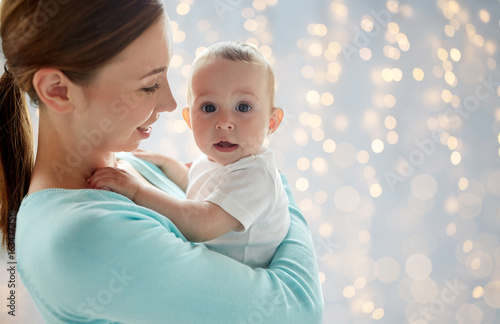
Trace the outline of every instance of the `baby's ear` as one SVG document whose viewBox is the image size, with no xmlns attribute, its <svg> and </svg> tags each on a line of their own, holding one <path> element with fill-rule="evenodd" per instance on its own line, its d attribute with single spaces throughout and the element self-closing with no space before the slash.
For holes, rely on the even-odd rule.
<svg viewBox="0 0 500 324">
<path fill-rule="evenodd" d="M 283 118 L 284 114 L 284 113 L 282 109 L 277 107 L 273 107 L 272 110 L 272 114 L 270 119 L 269 126 L 268 135 L 274 133 L 280 124 Z"/>
<path fill-rule="evenodd" d="M 188 124 L 189 128 L 191 128 L 190 112 L 189 107 L 187 107 L 182 110 L 182 115 L 187 124 Z"/>
</svg>

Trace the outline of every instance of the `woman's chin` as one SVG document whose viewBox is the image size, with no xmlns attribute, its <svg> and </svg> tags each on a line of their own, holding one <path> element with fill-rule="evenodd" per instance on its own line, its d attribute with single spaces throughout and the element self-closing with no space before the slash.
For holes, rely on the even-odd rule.
<svg viewBox="0 0 500 324">
<path fill-rule="evenodd" d="M 134 142 L 136 141 L 117 147 L 114 151 L 115 152 L 131 152 L 139 148 L 140 144 L 140 141 Z"/>
</svg>

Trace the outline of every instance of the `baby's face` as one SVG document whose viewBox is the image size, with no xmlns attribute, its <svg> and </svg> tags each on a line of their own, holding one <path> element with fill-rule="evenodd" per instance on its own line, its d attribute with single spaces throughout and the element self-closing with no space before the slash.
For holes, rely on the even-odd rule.
<svg viewBox="0 0 500 324">
<path fill-rule="evenodd" d="M 223 165 L 227 165 L 247 156 L 256 154 L 263 144 L 264 140 L 270 129 L 270 120 L 275 112 L 272 107 L 268 72 L 265 66 L 251 63 L 221 59 L 203 59 L 195 63 L 191 80 L 190 123 L 196 143 L 202 152 L 212 159 Z"/>
</svg>

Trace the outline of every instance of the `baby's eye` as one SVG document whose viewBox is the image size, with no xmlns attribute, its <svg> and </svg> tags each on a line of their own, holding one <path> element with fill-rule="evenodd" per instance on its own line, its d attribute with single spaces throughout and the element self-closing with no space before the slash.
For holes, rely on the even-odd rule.
<svg viewBox="0 0 500 324">
<path fill-rule="evenodd" d="M 251 110 L 251 106 L 248 104 L 244 103 L 240 103 L 236 108 L 237 111 L 244 112 L 249 112 L 247 111 Z"/>
<path fill-rule="evenodd" d="M 212 104 L 205 104 L 207 105 L 203 105 L 201 108 L 204 112 L 211 113 L 216 111 L 216 107 Z"/>
</svg>

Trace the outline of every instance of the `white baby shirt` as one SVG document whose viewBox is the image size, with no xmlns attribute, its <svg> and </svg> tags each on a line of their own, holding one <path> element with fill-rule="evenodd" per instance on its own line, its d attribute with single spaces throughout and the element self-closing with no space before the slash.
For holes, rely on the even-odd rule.
<svg viewBox="0 0 500 324">
<path fill-rule="evenodd" d="M 239 221 L 245 227 L 240 231 L 232 231 L 215 239 L 205 242 L 206 246 L 215 251 L 231 257 L 252 267 L 267 267 L 273 256 L 275 251 L 289 230 L 290 218 L 288 207 L 288 200 L 277 169 L 274 164 L 273 152 L 268 148 L 262 147 L 258 154 L 246 157 L 226 166 L 210 160 L 203 154 L 192 163 L 189 173 L 189 183 L 186 194 L 187 198 L 199 201 L 206 201 L 216 204 Z"/>
</svg>

